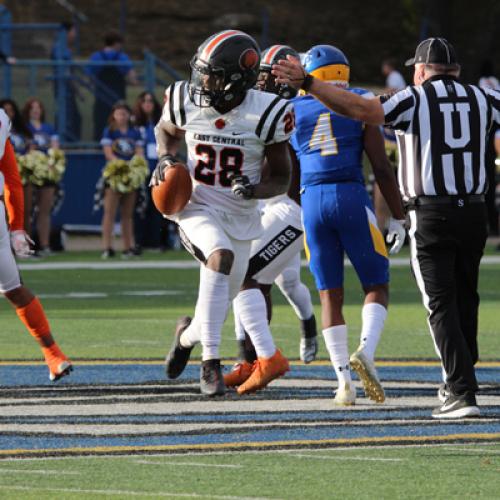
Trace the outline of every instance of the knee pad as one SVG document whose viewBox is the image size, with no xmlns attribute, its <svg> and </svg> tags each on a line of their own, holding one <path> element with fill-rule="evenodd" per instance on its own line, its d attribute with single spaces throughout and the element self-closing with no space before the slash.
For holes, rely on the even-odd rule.
<svg viewBox="0 0 500 500">
<path fill-rule="evenodd" d="M 289 294 L 293 292 L 298 285 L 300 280 L 299 272 L 295 269 L 291 268 L 287 268 L 277 277 L 275 281 L 278 286 L 285 294 Z"/>
</svg>

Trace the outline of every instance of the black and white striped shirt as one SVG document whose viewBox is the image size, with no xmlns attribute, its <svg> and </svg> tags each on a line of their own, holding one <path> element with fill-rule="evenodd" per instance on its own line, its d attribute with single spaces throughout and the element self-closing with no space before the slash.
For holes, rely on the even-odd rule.
<svg viewBox="0 0 500 500">
<path fill-rule="evenodd" d="M 487 188 L 485 161 L 485 149 L 488 133 L 493 123 L 500 124 L 500 93 L 492 90 L 483 90 L 476 86 L 459 83 L 455 78 L 448 76 L 434 76 L 420 86 L 410 86 L 389 97 L 381 97 L 386 125 L 396 130 L 398 141 L 400 162 L 398 172 L 399 186 L 404 199 L 408 200 L 423 195 L 434 196 L 483 194 Z"/>
</svg>

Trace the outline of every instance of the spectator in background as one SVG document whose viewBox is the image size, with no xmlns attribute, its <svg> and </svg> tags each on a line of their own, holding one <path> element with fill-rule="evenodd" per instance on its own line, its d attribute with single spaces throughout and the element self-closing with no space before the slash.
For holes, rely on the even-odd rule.
<svg viewBox="0 0 500 500">
<path fill-rule="evenodd" d="M 151 173 L 156 166 L 157 160 L 156 141 L 154 133 L 154 128 L 161 116 L 162 108 L 152 92 L 144 91 L 138 96 L 133 109 L 133 123 L 139 130 L 142 139 L 144 143 L 145 154 Z M 136 249 L 140 251 L 144 247 L 152 247 L 167 246 L 161 241 L 160 234 L 162 232 L 163 240 L 166 240 L 167 221 L 156 209 L 152 201 L 149 191 L 146 193 L 147 199 L 147 204 L 142 220 L 136 220 L 135 229 L 136 245 Z"/>
<path fill-rule="evenodd" d="M 46 154 L 50 148 L 55 149 L 59 149 L 59 138 L 54 127 L 45 122 L 45 109 L 41 101 L 36 98 L 30 98 L 25 104 L 22 111 L 22 116 L 33 137 L 33 148 Z M 50 255 L 50 244 L 51 212 L 54 204 L 57 187 L 57 184 L 48 181 L 41 186 L 32 186 L 36 193 L 36 229 L 38 241 L 38 255 L 43 256 Z"/>
<path fill-rule="evenodd" d="M 500 84 L 498 79 L 494 75 L 493 64 L 491 60 L 484 60 L 481 66 L 480 71 L 480 78 L 478 83 L 479 87 L 484 88 L 495 90 L 500 90 Z"/>
<path fill-rule="evenodd" d="M 401 73 L 397 69 L 397 63 L 395 59 L 391 58 L 383 61 L 381 67 L 381 71 L 384 77 L 386 78 L 385 83 L 385 89 L 384 93 L 393 93 L 398 91 L 406 87 L 406 83 L 404 78 Z"/>
<path fill-rule="evenodd" d="M 10 99 L 2 99 L 0 102 L 0 108 L 3 108 L 11 122 L 10 139 L 17 157 L 26 155 L 33 146 L 33 134 L 23 119 L 16 103 Z M 32 184 L 23 182 L 24 198 L 24 226 L 28 232 L 31 226 L 32 201 L 33 195 Z"/>
<path fill-rule="evenodd" d="M 94 79 L 95 87 L 95 100 L 93 112 L 94 126 L 94 140 L 100 140 L 113 106 L 116 101 L 126 100 L 126 86 L 127 82 L 137 86 L 137 78 L 131 61 L 128 55 L 122 50 L 123 38 L 119 32 L 111 31 L 104 36 L 104 48 L 92 54 L 90 58 L 90 62 L 110 62 L 115 63 L 119 62 L 122 64 L 117 65 L 91 66 L 87 66 L 87 73 Z"/>
<path fill-rule="evenodd" d="M 496 132 L 500 129 L 493 127 L 488 137 L 488 144 L 486 150 L 485 162 L 489 188 L 485 196 L 488 215 L 488 219 L 489 235 L 494 236 L 499 235 L 499 223 L 497 206 L 495 201 L 498 178 L 496 171 L 495 159 L 499 151 L 495 151 L 496 141 Z M 498 80 L 494 75 L 494 70 L 492 60 L 484 60 L 480 69 L 480 78 L 478 83 L 479 87 L 483 89 L 500 90 L 500 84 Z"/>
<path fill-rule="evenodd" d="M 120 206 L 123 249 L 122 257 L 127 258 L 136 255 L 134 239 L 133 216 L 138 192 L 134 191 L 123 193 L 114 190 L 106 185 L 103 202 L 104 210 L 102 225 L 103 258 L 115 257 L 115 252 L 112 245 L 114 223 L 118 206 Z M 118 102 L 112 107 L 107 126 L 104 131 L 101 141 L 105 158 L 109 162 L 118 159 L 129 161 L 135 155 L 143 156 L 143 143 L 138 129 L 131 125 L 131 110 L 125 102 Z"/>
<path fill-rule="evenodd" d="M 65 68 L 65 80 L 64 78 L 65 92 L 66 126 L 63 134 L 61 138 L 65 142 L 70 142 L 79 141 L 81 137 L 81 115 L 76 101 L 78 94 L 74 78 L 74 67 Z M 51 59 L 56 60 L 59 59 L 71 63 L 73 58 L 71 49 L 74 44 L 77 35 L 75 23 L 70 22 L 65 22 L 60 25 L 66 31 L 67 45 L 62 53 L 58 53 L 57 42 L 52 48 L 51 55 Z M 54 96 L 57 103 L 59 96 L 59 89 L 57 77 L 57 67 L 54 67 Z M 57 122 L 57 112 L 56 114 L 56 124 Z"/>
</svg>

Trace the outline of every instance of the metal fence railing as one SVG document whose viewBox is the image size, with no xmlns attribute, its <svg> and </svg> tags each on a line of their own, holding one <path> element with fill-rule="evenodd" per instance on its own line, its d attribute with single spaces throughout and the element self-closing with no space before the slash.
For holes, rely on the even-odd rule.
<svg viewBox="0 0 500 500">
<path fill-rule="evenodd" d="M 11 14 L 4 6 L 0 5 L 0 51 L 7 56 L 12 55 L 12 36 L 15 31 L 28 35 L 41 31 L 53 36 L 52 58 L 17 59 L 16 64 L 0 64 L 0 86 L 2 97 L 13 99 L 21 106 L 28 97 L 37 97 L 42 101 L 48 113 L 49 120 L 54 122 L 59 135 L 65 145 L 80 147 L 97 144 L 91 140 L 91 108 L 97 92 L 100 100 L 112 105 L 119 97 L 115 92 L 92 74 L 91 68 L 101 67 L 124 66 L 122 61 L 94 61 L 78 59 L 68 59 L 67 32 L 61 24 L 49 23 L 12 23 Z M 140 81 L 140 87 L 129 87 L 127 95 L 130 103 L 135 95 L 144 90 L 160 94 L 167 85 L 181 77 L 173 68 L 150 51 L 144 51 L 144 59 L 131 61 Z M 71 118 L 68 114 L 68 98 L 71 92 L 75 94 L 78 109 L 82 122 L 82 136 L 76 140 L 67 129 L 68 122 Z"/>
</svg>

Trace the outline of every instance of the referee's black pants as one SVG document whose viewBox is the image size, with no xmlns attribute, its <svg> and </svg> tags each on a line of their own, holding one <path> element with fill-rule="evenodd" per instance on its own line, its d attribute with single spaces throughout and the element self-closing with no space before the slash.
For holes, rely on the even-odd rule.
<svg viewBox="0 0 500 500">
<path fill-rule="evenodd" d="M 418 206 L 409 211 L 412 261 L 412 269 L 423 298 L 424 304 L 429 314 L 428 318 L 430 329 L 447 377 L 446 382 L 452 393 L 458 395 L 478 390 L 474 367 L 478 359 L 477 337 L 479 296 L 477 291 L 479 267 L 487 236 L 487 218 L 485 204 L 450 205 L 426 205 Z"/>
</svg>

